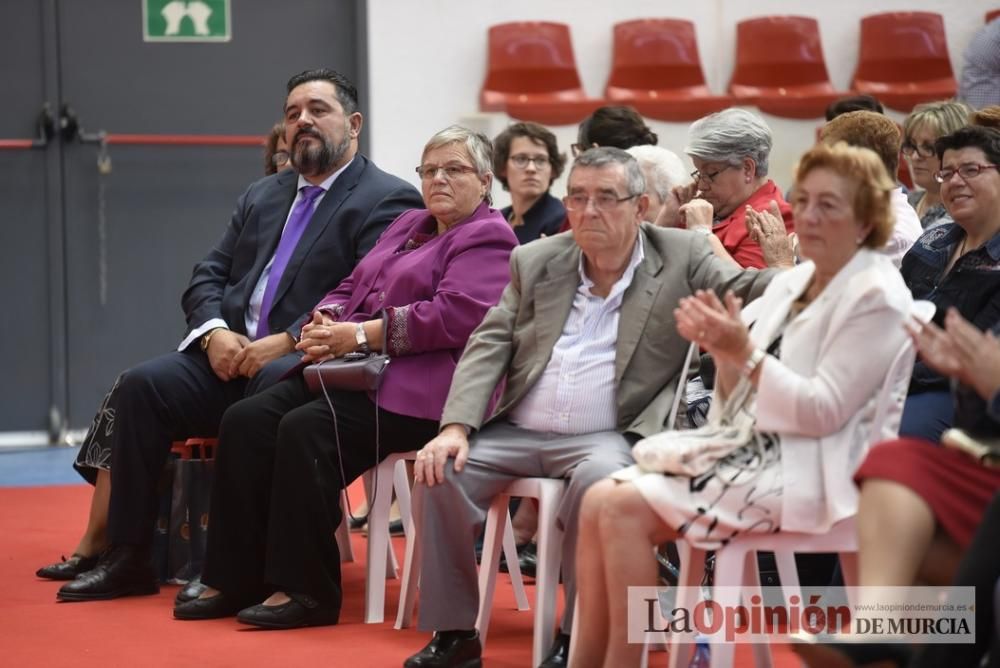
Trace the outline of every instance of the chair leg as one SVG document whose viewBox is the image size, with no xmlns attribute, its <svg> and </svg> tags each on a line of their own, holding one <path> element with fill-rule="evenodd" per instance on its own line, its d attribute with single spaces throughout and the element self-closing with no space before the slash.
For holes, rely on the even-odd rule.
<svg viewBox="0 0 1000 668">
<path fill-rule="evenodd" d="M 349 523 L 350 517 L 348 510 L 347 496 L 345 491 L 341 491 L 341 502 L 342 521 L 337 528 L 335 535 L 342 562 L 355 562 L 355 557 L 352 544 L 350 538 L 350 530 Z"/>
<path fill-rule="evenodd" d="M 763 596 L 757 559 L 757 552 L 750 550 L 744 560 L 743 587 L 745 592 L 748 592 L 751 598 L 756 596 L 758 600 L 763 600 Z M 773 659 L 769 642 L 769 636 L 765 628 L 763 633 L 755 637 L 752 647 L 755 665 L 759 668 L 771 668 L 773 664 Z"/>
<path fill-rule="evenodd" d="M 379 465 L 374 501 L 369 503 L 366 572 L 365 623 L 382 623 L 384 619 L 384 609 L 385 579 L 391 574 L 395 576 L 394 570 L 389 557 L 390 549 L 388 527 L 393 485 L 392 468 Z"/>
<path fill-rule="evenodd" d="M 506 517 L 509 523 L 509 514 L 508 510 L 509 496 L 500 493 L 493 499 L 487 515 L 479 574 L 479 609 L 477 617 L 476 626 L 480 636 L 481 645 L 485 648 L 491 614 L 504 528 L 506 524 L 502 517 Z"/>
<path fill-rule="evenodd" d="M 503 550 L 515 597 L 517 609 L 522 612 L 530 609 L 519 563 L 519 557 L 513 531 L 512 522 L 509 512 L 507 512 L 503 538 Z"/>
<path fill-rule="evenodd" d="M 740 589 L 747 566 L 744 560 L 756 557 L 754 551 L 741 550 L 737 545 L 730 545 L 716 552 L 714 575 L 713 598 L 723 610 L 732 609 L 740 602 Z M 710 637 L 710 665 L 714 668 L 730 668 L 733 664 L 736 646 L 721 636 Z"/>
<path fill-rule="evenodd" d="M 543 486 L 540 491 L 539 498 L 538 528 L 538 551 L 535 610 L 533 638 L 533 665 L 538 665 L 544 658 L 554 638 L 563 534 L 557 527 L 556 517 L 562 496 L 563 487 Z"/>
<path fill-rule="evenodd" d="M 409 524 L 406 520 L 411 514 L 411 492 L 410 481 L 407 474 L 406 461 L 403 457 L 395 461 L 393 468 L 393 485 L 403 525 L 404 535 L 408 541 L 411 536 L 409 529 Z"/>
<path fill-rule="evenodd" d="M 698 590 L 704 577 L 705 551 L 694 548 L 684 540 L 678 540 L 676 543 L 680 560 L 680 573 L 678 581 L 679 588 L 675 604 L 678 609 L 693 610 L 698 598 Z M 689 665 L 694 647 L 694 637 L 690 634 L 674 633 L 670 635 L 669 656 L 669 668 L 685 668 Z"/>
<path fill-rule="evenodd" d="M 412 513 L 403 516 L 404 527 L 409 538 L 407 539 L 397 616 L 394 628 L 399 629 L 409 628 L 412 624 L 413 613 L 416 602 L 419 580 L 421 549 L 420 543 L 415 528 L 415 521 Z"/>
</svg>

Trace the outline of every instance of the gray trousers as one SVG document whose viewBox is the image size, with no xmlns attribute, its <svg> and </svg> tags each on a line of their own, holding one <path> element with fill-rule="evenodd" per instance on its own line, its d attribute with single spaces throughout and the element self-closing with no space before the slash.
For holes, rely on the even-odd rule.
<svg viewBox="0 0 1000 668">
<path fill-rule="evenodd" d="M 454 472 L 453 459 L 445 465 L 445 482 L 436 486 L 417 485 L 414 498 L 414 510 L 421 550 L 419 629 L 425 631 L 472 630 L 475 626 L 479 603 L 477 568 L 474 545 L 483 528 L 491 500 L 514 479 L 529 477 L 567 478 L 569 482 L 558 515 L 558 522 L 563 531 L 562 572 L 566 604 L 561 626 L 565 634 L 571 629 L 575 596 L 575 548 L 578 531 L 578 514 L 583 495 L 590 486 L 617 470 L 634 463 L 629 442 L 618 432 L 602 432 L 569 436 L 536 432 L 519 428 L 507 422 L 496 422 L 485 427 L 472 438 L 469 458 L 462 472 Z"/>
</svg>

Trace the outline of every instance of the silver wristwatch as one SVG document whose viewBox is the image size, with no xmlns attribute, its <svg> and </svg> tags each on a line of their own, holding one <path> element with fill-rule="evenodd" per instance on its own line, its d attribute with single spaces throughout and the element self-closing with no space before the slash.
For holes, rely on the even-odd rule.
<svg viewBox="0 0 1000 668">
<path fill-rule="evenodd" d="M 370 352 L 367 336 L 362 323 L 356 323 L 355 337 L 358 347 L 358 351 L 366 354 Z"/>
</svg>

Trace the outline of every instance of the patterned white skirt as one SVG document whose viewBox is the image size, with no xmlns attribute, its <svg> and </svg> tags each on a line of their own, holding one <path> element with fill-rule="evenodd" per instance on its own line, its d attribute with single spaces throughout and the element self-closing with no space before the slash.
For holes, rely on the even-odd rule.
<svg viewBox="0 0 1000 668">
<path fill-rule="evenodd" d="M 724 546 L 728 541 L 740 534 L 776 532 L 780 529 L 782 485 L 780 443 L 776 437 L 763 434 L 763 447 L 752 445 L 743 446 L 720 460 L 706 473 L 695 478 L 656 473 L 644 473 L 630 479 L 657 514 L 683 538 L 699 549 L 710 550 Z"/>
</svg>

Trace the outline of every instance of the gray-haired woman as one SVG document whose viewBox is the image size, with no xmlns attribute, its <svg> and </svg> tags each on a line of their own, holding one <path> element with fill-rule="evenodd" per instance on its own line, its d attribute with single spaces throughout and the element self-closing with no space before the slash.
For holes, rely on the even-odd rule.
<svg viewBox="0 0 1000 668">
<path fill-rule="evenodd" d="M 680 204 L 678 224 L 707 235 L 717 255 L 730 260 L 743 267 L 765 268 L 767 265 L 760 247 L 749 235 L 746 223 L 746 210 L 768 211 L 784 220 L 786 232 L 793 233 L 792 212 L 775 183 L 768 178 L 768 162 L 772 141 L 770 129 L 760 117 L 746 110 L 733 108 L 709 115 L 693 123 L 689 131 L 688 146 L 684 149 L 694 163 L 693 182 L 673 191 Z"/>
</svg>

